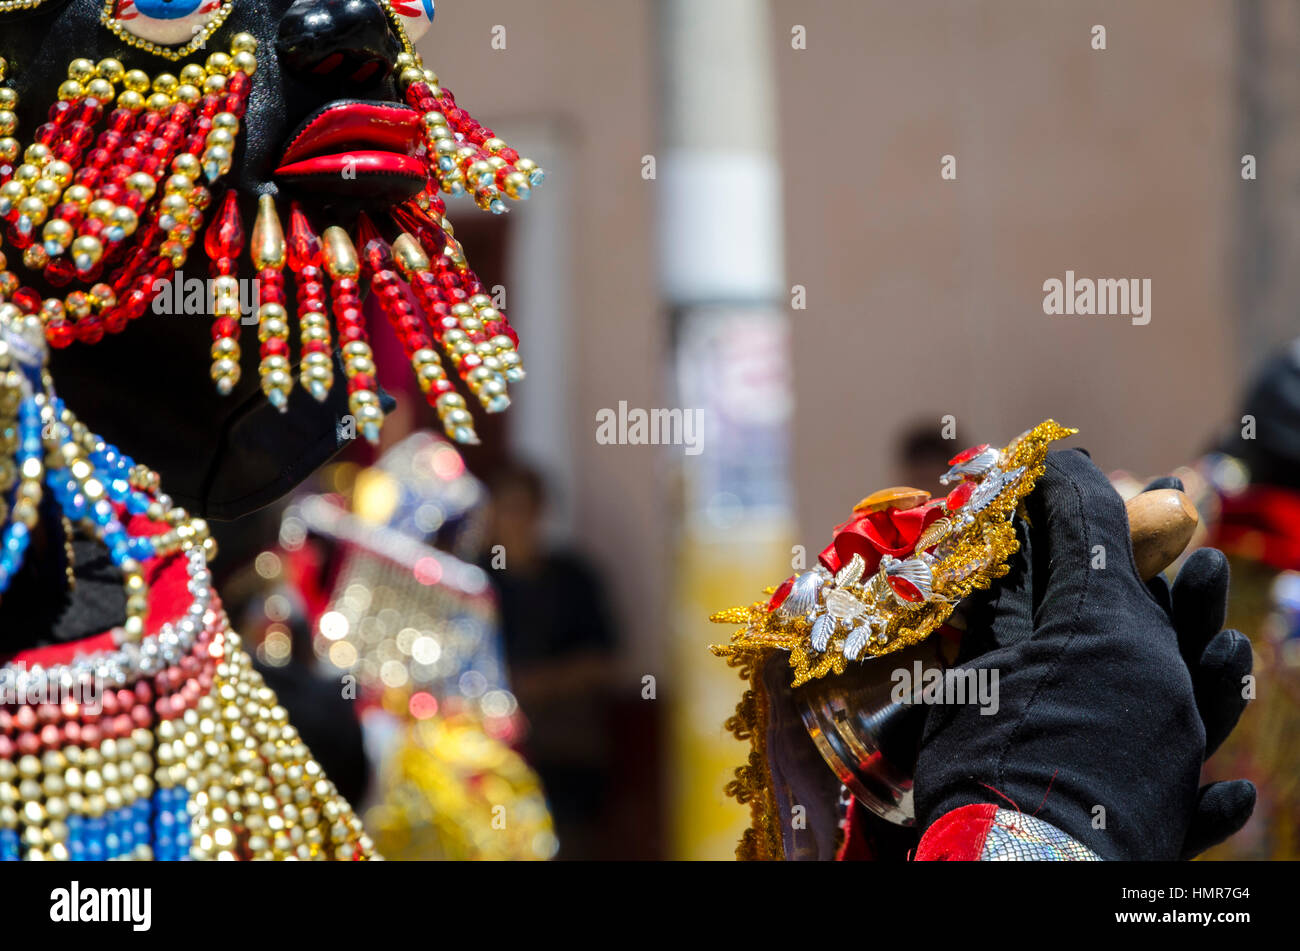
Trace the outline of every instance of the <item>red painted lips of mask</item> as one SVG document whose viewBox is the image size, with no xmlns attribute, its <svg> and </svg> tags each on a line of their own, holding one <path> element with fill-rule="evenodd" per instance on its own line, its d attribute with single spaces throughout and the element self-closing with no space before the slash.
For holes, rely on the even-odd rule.
<svg viewBox="0 0 1300 951">
<path fill-rule="evenodd" d="M 344 101 L 327 105 L 310 117 L 290 139 L 275 175 L 288 184 L 343 195 L 360 192 L 369 197 L 383 194 L 401 199 L 414 194 L 424 187 L 428 175 L 424 162 L 416 155 L 422 143 L 418 112 L 396 103 Z"/>
</svg>

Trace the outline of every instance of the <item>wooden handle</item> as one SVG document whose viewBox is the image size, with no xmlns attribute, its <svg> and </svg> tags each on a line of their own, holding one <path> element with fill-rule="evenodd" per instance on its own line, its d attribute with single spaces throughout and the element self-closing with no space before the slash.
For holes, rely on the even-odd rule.
<svg viewBox="0 0 1300 951">
<path fill-rule="evenodd" d="M 1173 563 L 1185 549 L 1198 524 L 1199 516 L 1189 497 L 1176 489 L 1161 489 L 1138 494 L 1126 503 L 1133 551 L 1139 574 L 1144 581 L 1151 579 Z"/>
</svg>

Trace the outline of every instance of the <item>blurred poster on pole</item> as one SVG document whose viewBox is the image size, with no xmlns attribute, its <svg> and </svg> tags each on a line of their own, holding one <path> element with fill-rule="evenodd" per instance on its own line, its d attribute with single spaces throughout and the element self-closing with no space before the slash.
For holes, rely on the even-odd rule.
<svg viewBox="0 0 1300 951">
<path fill-rule="evenodd" d="M 682 459 L 682 514 L 675 582 L 678 610 L 672 654 L 676 679 L 671 717 L 676 763 L 669 794 L 674 833 L 672 856 L 684 859 L 729 859 L 748 820 L 747 811 L 722 791 L 748 753 L 722 726 L 744 691 L 736 672 L 707 651 L 710 644 L 726 641 L 731 631 L 707 620 L 717 610 L 754 600 L 772 577 L 779 577 L 792 556 L 792 522 L 788 466 L 791 389 L 788 376 L 788 320 L 776 306 L 709 305 L 679 312 L 676 371 L 681 406 L 702 409 L 704 432 L 700 453 Z"/>
</svg>

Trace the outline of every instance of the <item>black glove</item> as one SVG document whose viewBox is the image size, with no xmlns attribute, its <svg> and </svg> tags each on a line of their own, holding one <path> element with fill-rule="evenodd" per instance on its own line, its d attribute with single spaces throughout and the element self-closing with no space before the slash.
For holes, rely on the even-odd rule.
<svg viewBox="0 0 1300 951">
<path fill-rule="evenodd" d="M 1045 473 L 1026 502 L 1029 524 L 1016 520 L 1022 550 L 1011 560 L 1011 571 L 988 592 L 971 599 L 958 667 L 998 670 L 998 710 L 990 717 L 974 704 L 936 705 L 929 710 L 914 779 L 918 827 L 924 829 L 949 811 L 973 803 L 992 803 L 1038 815 L 1107 859 L 1160 860 L 1188 858 L 1239 830 L 1253 811 L 1256 790 L 1245 779 L 1197 788 L 1202 762 L 1227 737 L 1244 708 L 1243 679 L 1251 670 L 1251 644 L 1240 632 L 1220 630 L 1226 612 L 1227 560 L 1216 549 L 1199 550 L 1187 560 L 1171 589 L 1162 577 L 1144 585 L 1136 571 L 1123 501 L 1083 451 L 1049 452 Z M 1150 487 L 1178 486 L 1173 479 Z"/>
</svg>

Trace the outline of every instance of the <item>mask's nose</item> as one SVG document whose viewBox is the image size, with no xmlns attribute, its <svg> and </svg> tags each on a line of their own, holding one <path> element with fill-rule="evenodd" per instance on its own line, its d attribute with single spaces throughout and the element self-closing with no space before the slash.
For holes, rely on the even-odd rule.
<svg viewBox="0 0 1300 951">
<path fill-rule="evenodd" d="M 376 0 L 297 0 L 282 17 L 277 44 L 280 61 L 286 71 L 305 82 L 346 92 L 349 97 L 363 97 L 366 91 L 379 85 L 393 70 L 403 47 L 389 16 Z"/>
</svg>

